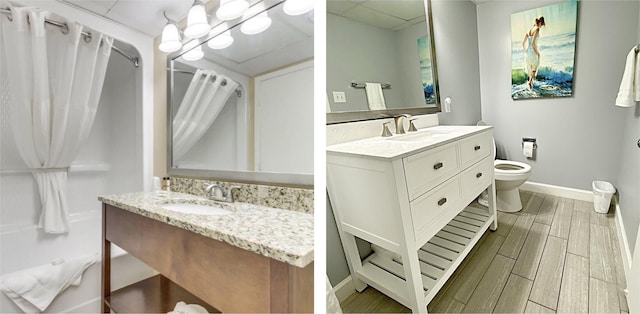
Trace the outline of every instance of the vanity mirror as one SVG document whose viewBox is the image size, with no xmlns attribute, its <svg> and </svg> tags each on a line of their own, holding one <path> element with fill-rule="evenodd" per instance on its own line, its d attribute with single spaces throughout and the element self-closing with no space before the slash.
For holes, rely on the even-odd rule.
<svg viewBox="0 0 640 314">
<path fill-rule="evenodd" d="M 283 9 L 284 1 L 264 0 L 253 2 L 249 10 L 253 15 L 245 16 L 232 23 L 220 21 L 210 12 L 213 27 L 210 35 L 201 41 L 195 40 L 185 44 L 183 51 L 170 55 L 167 62 L 168 82 L 168 169 L 169 175 L 177 175 L 239 182 L 272 183 L 299 186 L 313 186 L 313 11 L 298 15 L 287 15 Z M 260 33 L 250 34 L 243 25 L 264 11 L 272 21 L 269 27 Z M 231 45 L 222 49 L 213 42 L 228 34 L 234 38 Z M 203 56 L 196 60 L 199 53 Z"/>
<path fill-rule="evenodd" d="M 383 118 L 406 113 L 414 115 L 440 112 L 440 105 L 430 0 L 408 0 L 402 1 L 382 0 L 349 1 L 337 0 L 327 0 L 327 124 Z M 384 102 L 368 100 L 367 94 L 376 94 L 376 89 L 364 88 L 368 83 L 380 83 Z"/>
</svg>

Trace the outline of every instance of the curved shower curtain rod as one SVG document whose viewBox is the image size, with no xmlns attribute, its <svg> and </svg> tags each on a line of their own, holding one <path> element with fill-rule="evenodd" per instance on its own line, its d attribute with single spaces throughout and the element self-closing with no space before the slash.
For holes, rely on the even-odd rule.
<svg viewBox="0 0 640 314">
<path fill-rule="evenodd" d="M 112 45 L 112 50 L 123 56 L 132 62 L 135 67 L 139 67 L 140 63 L 139 57 L 134 56 L 130 56 L 122 50 L 116 46 Z M 66 22 L 60 22 L 53 20 L 45 19 L 45 23 L 55 26 L 60 28 L 63 34 L 68 33 L 68 26 Z M 11 13 L 12 15 L 10 8 L 0 8 L 0 13 L 8 16 L 9 20 L 12 20 Z M 90 40 L 92 36 L 90 32 L 81 31 L 83 36 L 84 36 L 85 40 Z"/>
</svg>

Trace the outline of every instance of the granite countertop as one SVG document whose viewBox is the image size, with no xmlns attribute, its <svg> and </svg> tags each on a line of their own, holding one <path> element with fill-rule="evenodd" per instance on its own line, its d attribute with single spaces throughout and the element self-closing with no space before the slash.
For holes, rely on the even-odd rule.
<svg viewBox="0 0 640 314">
<path fill-rule="evenodd" d="M 239 248 L 243 249 L 299 267 L 304 267 L 314 260 L 314 220 L 311 214 L 239 202 L 231 203 L 213 202 L 220 207 L 234 211 L 230 214 L 215 216 L 179 213 L 162 208 L 163 204 L 180 202 L 205 204 L 212 202 L 205 198 L 183 193 L 159 191 L 161 192 L 143 192 L 102 196 L 98 198 L 101 202 L 159 221 L 200 234 L 206 237 L 224 242 Z"/>
<path fill-rule="evenodd" d="M 337 154 L 363 156 L 384 159 L 392 159 L 401 158 L 425 150 L 452 142 L 461 137 L 478 133 L 491 128 L 491 126 L 433 126 L 435 127 L 424 128 L 417 131 L 399 135 L 394 135 L 390 137 L 384 137 L 378 136 L 327 146 L 327 152 L 333 154 Z"/>
</svg>

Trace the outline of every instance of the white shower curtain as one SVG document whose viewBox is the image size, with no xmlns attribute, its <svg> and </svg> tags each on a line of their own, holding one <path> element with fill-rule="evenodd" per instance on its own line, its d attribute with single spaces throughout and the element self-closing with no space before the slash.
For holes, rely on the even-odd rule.
<svg viewBox="0 0 640 314">
<path fill-rule="evenodd" d="M 175 116 L 173 120 L 173 161 L 177 160 L 193 147 L 209 128 L 215 120 L 232 94 L 236 89 L 239 84 L 225 76 L 209 70 L 204 70 L 198 69 L 195 73 Z"/>
<path fill-rule="evenodd" d="M 42 207 L 38 226 L 48 233 L 64 233 L 68 231 L 66 189 L 68 167 L 76 156 L 81 144 L 88 136 L 95 117 L 113 41 L 111 38 L 48 12 L 32 8 L 11 7 L 12 21 L 2 16 L 3 45 L 5 52 L 10 88 L 9 116 L 11 128 L 19 154 L 30 169 L 37 183 Z M 45 18 L 67 22 L 69 32 L 64 35 L 60 28 L 45 24 Z M 82 31 L 91 32 L 90 41 L 82 35 Z"/>
</svg>

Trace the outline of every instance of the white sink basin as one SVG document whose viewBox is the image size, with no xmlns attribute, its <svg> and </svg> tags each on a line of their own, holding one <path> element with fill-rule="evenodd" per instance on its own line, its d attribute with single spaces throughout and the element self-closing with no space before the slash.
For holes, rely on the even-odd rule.
<svg viewBox="0 0 640 314">
<path fill-rule="evenodd" d="M 421 131 L 419 132 L 406 134 L 404 135 L 395 135 L 391 137 L 386 138 L 386 140 L 394 141 L 413 142 L 432 140 L 434 140 L 449 136 L 452 132 L 444 131 Z"/>
<path fill-rule="evenodd" d="M 189 214 L 208 215 L 214 215 L 212 216 L 221 215 L 225 215 L 233 213 L 231 210 L 226 209 L 214 204 L 198 204 L 183 202 L 178 203 L 174 203 L 164 204 L 160 206 L 164 209 L 176 212 Z"/>
</svg>

